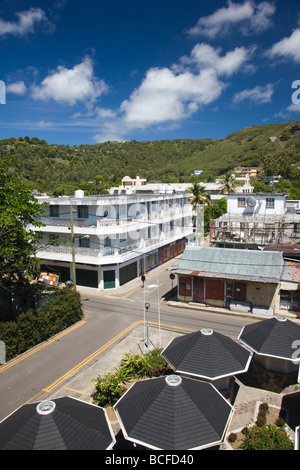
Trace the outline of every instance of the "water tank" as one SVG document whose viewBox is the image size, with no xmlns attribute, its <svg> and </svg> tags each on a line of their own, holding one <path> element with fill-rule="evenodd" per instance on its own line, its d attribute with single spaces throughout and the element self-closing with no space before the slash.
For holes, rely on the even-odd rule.
<svg viewBox="0 0 300 470">
<path fill-rule="evenodd" d="M 78 198 L 83 198 L 84 196 L 84 191 L 82 190 L 76 190 L 75 193 L 75 197 Z"/>
</svg>

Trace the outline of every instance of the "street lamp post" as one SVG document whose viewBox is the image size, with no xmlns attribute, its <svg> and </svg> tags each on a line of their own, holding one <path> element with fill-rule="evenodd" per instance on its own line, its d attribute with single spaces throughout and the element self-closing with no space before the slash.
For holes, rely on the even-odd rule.
<svg viewBox="0 0 300 470">
<path fill-rule="evenodd" d="M 72 254 L 72 262 L 73 280 L 73 284 L 75 291 L 76 289 L 76 273 L 75 254 L 75 249 L 74 234 L 73 215 L 73 207 L 71 204 L 70 208 L 70 212 L 71 228 L 71 236 Z"/>
<path fill-rule="evenodd" d="M 145 306 L 147 314 L 147 319 L 146 317 L 147 325 L 147 342 L 146 347 L 149 348 L 149 330 L 148 315 L 148 311 L 150 307 L 150 303 L 149 302 L 145 302 Z"/>
</svg>

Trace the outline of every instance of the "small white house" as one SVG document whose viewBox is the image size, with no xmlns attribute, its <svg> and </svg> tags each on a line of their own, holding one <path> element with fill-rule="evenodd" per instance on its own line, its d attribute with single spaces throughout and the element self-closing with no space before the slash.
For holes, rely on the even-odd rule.
<svg viewBox="0 0 300 470">
<path fill-rule="evenodd" d="M 286 195 L 282 193 L 278 193 L 274 194 L 270 193 L 253 193 L 249 195 L 242 193 L 227 194 L 227 210 L 228 214 L 250 216 L 277 216 L 284 215 L 286 211 Z"/>
</svg>

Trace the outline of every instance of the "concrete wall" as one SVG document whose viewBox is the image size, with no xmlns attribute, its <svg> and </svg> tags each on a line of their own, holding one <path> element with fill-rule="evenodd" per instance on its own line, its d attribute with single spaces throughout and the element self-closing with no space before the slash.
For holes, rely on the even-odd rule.
<svg viewBox="0 0 300 470">
<path fill-rule="evenodd" d="M 248 194 L 235 193 L 237 194 L 229 194 L 227 197 L 227 213 L 238 215 L 264 215 L 268 216 L 275 215 L 281 215 L 285 214 L 286 206 L 286 198 L 284 195 L 268 194 L 255 194 L 255 193 L 247 195 Z M 243 198 L 247 199 L 248 195 L 256 199 L 256 205 L 252 208 L 246 205 L 245 207 L 238 207 L 238 198 Z M 274 208 L 266 208 L 266 198 L 274 198 Z"/>
<path fill-rule="evenodd" d="M 279 307 L 279 300 L 278 296 L 279 292 L 278 285 L 276 284 L 270 284 L 255 282 L 247 282 L 247 301 L 255 305 L 270 307 L 274 309 L 274 313 Z"/>
<path fill-rule="evenodd" d="M 246 295 L 246 301 L 249 302 L 253 305 L 267 307 L 273 309 L 274 315 L 283 314 L 286 312 L 280 310 L 280 289 L 289 290 L 297 290 L 297 284 L 289 282 L 282 282 L 278 284 L 254 282 L 247 282 Z M 179 276 L 178 279 L 178 300 L 185 302 L 193 302 L 193 286 L 192 277 L 190 277 L 191 281 L 190 283 L 192 288 L 190 292 L 192 295 L 181 295 L 179 288 Z M 205 303 L 213 306 L 224 307 L 225 305 L 226 296 L 224 292 L 224 300 L 208 299 L 205 294 L 206 290 L 204 286 Z M 226 291 L 226 284 L 225 286 L 225 293 Z M 189 277 L 188 275 L 183 277 Z"/>
</svg>

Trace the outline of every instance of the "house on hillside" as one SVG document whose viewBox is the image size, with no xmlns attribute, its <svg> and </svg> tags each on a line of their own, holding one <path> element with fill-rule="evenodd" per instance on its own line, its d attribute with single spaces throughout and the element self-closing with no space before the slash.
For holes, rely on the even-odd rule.
<svg viewBox="0 0 300 470">
<path fill-rule="evenodd" d="M 299 263 L 291 261 L 285 261 L 281 252 L 253 250 L 235 250 L 228 248 L 221 248 L 198 246 L 187 246 L 175 271 L 178 277 L 178 300 L 186 302 L 197 302 L 213 306 L 227 308 L 233 311 L 251 312 L 257 314 L 271 316 L 289 311 L 298 314 L 299 308 L 299 286 L 300 280 Z"/>
</svg>

